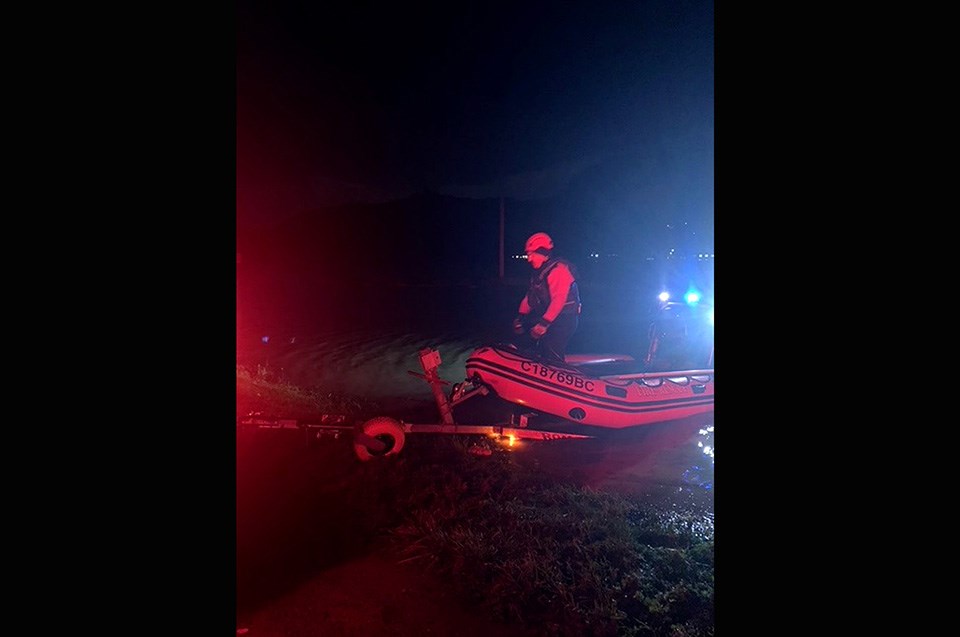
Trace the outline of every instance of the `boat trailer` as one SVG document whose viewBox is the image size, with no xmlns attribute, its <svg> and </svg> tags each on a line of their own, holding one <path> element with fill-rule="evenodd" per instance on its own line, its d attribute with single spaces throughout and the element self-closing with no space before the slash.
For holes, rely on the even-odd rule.
<svg viewBox="0 0 960 637">
<path fill-rule="evenodd" d="M 408 370 L 408 373 L 424 380 L 430 385 L 440 416 L 440 423 L 422 424 L 408 423 L 398 419 L 380 416 L 361 422 L 350 422 L 347 416 L 340 414 L 323 414 L 316 420 L 300 420 L 269 417 L 259 413 L 253 413 L 237 420 L 240 429 L 301 430 L 308 443 L 325 438 L 337 439 L 345 435 L 353 435 L 354 454 L 362 461 L 399 454 L 403 447 L 406 435 L 416 433 L 482 435 L 511 444 L 518 439 L 545 441 L 568 439 L 588 439 L 594 436 L 529 429 L 528 424 L 535 413 L 512 414 L 509 422 L 490 425 L 458 424 L 453 417 L 453 408 L 476 396 L 489 394 L 487 386 L 467 380 L 453 385 L 448 398 L 444 387 L 452 384 L 440 378 L 437 371 L 441 363 L 439 351 L 431 348 L 419 350 L 419 358 L 423 373 Z"/>
</svg>

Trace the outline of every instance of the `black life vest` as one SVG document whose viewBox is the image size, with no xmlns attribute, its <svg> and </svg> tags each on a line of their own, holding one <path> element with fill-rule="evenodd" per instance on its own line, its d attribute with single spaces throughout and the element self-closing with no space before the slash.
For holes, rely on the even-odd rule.
<svg viewBox="0 0 960 637">
<path fill-rule="evenodd" d="M 577 274 L 574 265 L 563 258 L 551 258 L 538 270 L 532 273 L 527 298 L 532 311 L 535 315 L 542 316 L 550 304 L 550 293 L 547 276 L 561 262 L 569 268 L 574 279 L 570 287 L 565 303 L 560 314 L 573 313 L 579 314 L 581 305 L 576 278 Z"/>
</svg>

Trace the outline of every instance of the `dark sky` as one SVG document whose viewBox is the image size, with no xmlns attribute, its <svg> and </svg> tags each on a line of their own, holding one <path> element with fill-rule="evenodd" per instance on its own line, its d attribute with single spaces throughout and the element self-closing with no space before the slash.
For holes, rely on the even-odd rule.
<svg viewBox="0 0 960 637">
<path fill-rule="evenodd" d="M 352 2 L 342 3 L 241 0 L 238 5 L 237 107 L 238 219 L 260 221 L 348 200 L 381 201 L 428 189 L 445 194 L 469 197 L 545 198 L 564 193 L 572 185 L 587 190 L 596 175 L 606 175 L 593 187 L 617 191 L 602 199 L 620 215 L 655 214 L 667 221 L 713 217 L 714 14 L 712 1 L 661 0 L 626 2 L 514 2 L 461 0 L 429 3 Z"/>
</svg>

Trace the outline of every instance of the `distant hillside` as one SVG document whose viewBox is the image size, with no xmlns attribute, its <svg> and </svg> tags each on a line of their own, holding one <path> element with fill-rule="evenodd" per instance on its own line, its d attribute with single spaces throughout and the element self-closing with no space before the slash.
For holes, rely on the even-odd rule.
<svg viewBox="0 0 960 637">
<path fill-rule="evenodd" d="M 497 278 L 499 270 L 499 200 L 455 198 L 428 192 L 381 204 L 350 204 L 303 212 L 270 227 L 238 229 L 238 249 L 246 263 L 307 268 L 337 268 L 344 277 L 366 279 L 373 275 L 404 282 L 473 281 Z M 546 229 L 558 237 L 574 233 L 566 229 L 567 221 L 551 213 L 550 206 L 543 202 L 518 202 L 506 200 L 505 246 L 507 255 L 522 252 L 524 238 L 534 231 Z"/>
<path fill-rule="evenodd" d="M 683 166 L 664 171 L 680 160 L 670 152 L 624 154 L 615 161 L 599 161 L 578 171 L 555 197 L 536 200 L 505 199 L 505 245 L 507 274 L 526 275 L 526 264 L 508 258 L 522 251 L 524 239 L 535 231 L 546 231 L 554 237 L 558 252 L 602 276 L 617 276 L 652 257 L 663 259 L 673 250 L 676 255 L 713 252 L 713 157 L 704 151 Z M 470 199 L 423 192 L 405 198 L 377 204 L 351 203 L 300 212 L 266 228 L 238 227 L 238 249 L 248 266 L 293 267 L 298 272 L 315 268 L 329 273 L 334 267 L 339 277 L 349 279 L 390 278 L 404 282 L 473 281 L 497 278 L 499 270 L 499 198 Z M 600 254 L 599 261 L 591 263 L 591 254 Z"/>
</svg>

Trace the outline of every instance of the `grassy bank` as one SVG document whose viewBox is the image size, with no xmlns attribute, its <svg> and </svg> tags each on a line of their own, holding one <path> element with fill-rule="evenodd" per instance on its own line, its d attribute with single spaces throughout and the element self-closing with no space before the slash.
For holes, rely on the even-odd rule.
<svg viewBox="0 0 960 637">
<path fill-rule="evenodd" d="M 700 516 L 562 482 L 537 469 L 521 465 L 510 452 L 491 445 L 492 455 L 475 456 L 477 437 L 424 436 L 411 443 L 399 455 L 370 462 L 328 462 L 337 471 L 337 481 L 325 481 L 324 508 L 337 511 L 335 521 L 328 516 L 316 524 L 338 524 L 350 529 L 355 540 L 370 545 L 388 543 L 399 561 L 437 572 L 462 596 L 502 621 L 534 628 L 538 634 L 559 636 L 590 635 L 713 635 L 713 523 Z M 300 419 L 331 410 L 361 418 L 376 414 L 377 405 L 364 400 L 295 387 L 265 371 L 238 370 L 238 412 L 259 411 Z M 320 453 L 350 453 L 347 445 Z"/>
<path fill-rule="evenodd" d="M 303 388 L 286 381 L 278 372 L 262 366 L 252 369 L 242 366 L 237 366 L 237 415 L 242 416 L 256 412 L 292 419 L 309 419 L 323 413 L 339 413 L 355 418 L 369 417 L 380 407 L 376 402 L 335 392 L 327 392 L 317 388 Z"/>
</svg>

